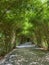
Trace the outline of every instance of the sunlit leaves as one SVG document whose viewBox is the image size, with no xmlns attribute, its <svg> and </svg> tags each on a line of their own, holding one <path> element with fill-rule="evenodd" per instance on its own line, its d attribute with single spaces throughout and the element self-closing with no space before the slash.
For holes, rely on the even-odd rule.
<svg viewBox="0 0 49 65">
<path fill-rule="evenodd" d="M 43 0 L 42 1 L 41 3 L 41 0 L 0 0 L 0 20 L 1 24 L 0 22 L 0 27 L 3 31 L 5 35 L 6 38 L 7 34 L 10 36 L 11 36 L 10 41 L 12 37 L 13 35 L 14 37 L 13 30 L 16 35 L 14 36 L 18 35 L 22 36 L 20 35 L 24 35 L 28 36 L 26 35 L 31 36 L 29 35 L 34 36 L 35 36 L 35 39 L 37 35 L 37 39 L 39 40 L 37 40 L 40 44 L 41 38 L 41 36 L 43 41 L 44 35 L 46 39 L 47 37 L 46 41 L 48 39 L 49 40 L 48 38 L 49 34 L 48 36 L 49 32 L 48 34 L 49 26 L 49 7 L 47 1 L 46 3 L 47 0 L 43 2 Z M 46 25 L 45 23 L 46 21 Z"/>
</svg>

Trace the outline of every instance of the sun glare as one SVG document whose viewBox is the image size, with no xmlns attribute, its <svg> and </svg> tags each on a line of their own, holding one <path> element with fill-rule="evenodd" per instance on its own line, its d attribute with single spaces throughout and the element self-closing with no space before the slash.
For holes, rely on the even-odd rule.
<svg viewBox="0 0 49 65">
<path fill-rule="evenodd" d="M 46 2 L 44 1 L 46 0 L 41 0 L 42 3 Z"/>
</svg>

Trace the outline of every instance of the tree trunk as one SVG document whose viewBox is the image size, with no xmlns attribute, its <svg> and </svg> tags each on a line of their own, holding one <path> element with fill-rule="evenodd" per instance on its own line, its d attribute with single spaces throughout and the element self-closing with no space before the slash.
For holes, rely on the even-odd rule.
<svg viewBox="0 0 49 65">
<path fill-rule="evenodd" d="M 49 49 L 49 28 L 48 24 L 45 23 L 43 26 L 44 26 L 44 35 L 45 35 L 48 46 L 48 51 Z"/>
<path fill-rule="evenodd" d="M 41 33 L 38 27 L 35 32 L 35 33 L 37 44 L 40 48 L 42 46 L 42 42 Z"/>
<path fill-rule="evenodd" d="M 16 35 L 15 31 L 12 31 L 11 38 L 11 44 L 14 46 L 11 48 L 16 48 Z"/>
<path fill-rule="evenodd" d="M 11 41 L 10 43 L 11 38 L 11 34 L 7 31 L 3 33 L 5 33 L 5 46 L 6 52 L 10 51 L 11 49 Z"/>
</svg>

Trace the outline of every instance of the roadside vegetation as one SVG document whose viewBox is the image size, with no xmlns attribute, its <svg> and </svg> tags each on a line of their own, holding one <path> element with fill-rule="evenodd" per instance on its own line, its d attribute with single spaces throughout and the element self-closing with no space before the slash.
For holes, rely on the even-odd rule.
<svg viewBox="0 0 49 65">
<path fill-rule="evenodd" d="M 45 0 L 44 2 L 41 0 L 0 0 L 0 56 L 4 56 L 6 54 L 10 51 L 14 49 L 16 46 L 17 44 L 18 46 L 21 42 L 21 44 L 27 41 L 28 39 L 29 38 L 31 42 L 35 42 L 33 43 L 37 44 L 37 46 L 41 47 L 45 50 L 49 50 L 49 0 Z"/>
</svg>

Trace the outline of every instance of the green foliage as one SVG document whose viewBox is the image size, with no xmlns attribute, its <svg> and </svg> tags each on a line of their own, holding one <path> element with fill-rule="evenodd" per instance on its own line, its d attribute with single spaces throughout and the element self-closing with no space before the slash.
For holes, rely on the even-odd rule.
<svg viewBox="0 0 49 65">
<path fill-rule="evenodd" d="M 42 46 L 42 42 L 43 44 L 42 40 L 46 41 L 44 40 L 46 40 L 48 46 L 47 46 L 49 50 L 49 40 L 48 42 L 49 38 L 49 6 L 47 0 L 43 2 L 44 1 L 38 0 L 0 0 L 0 29 L 1 33 L 0 34 L 0 38 L 1 38 L 3 38 L 3 39 L 2 43 L 0 41 L 0 47 L 2 47 L 3 46 L 6 52 L 9 52 L 11 47 L 12 50 L 15 46 L 16 48 L 16 42 L 17 38 L 21 40 L 21 39 L 23 35 L 25 39 L 26 36 L 29 37 L 34 40 L 35 43 L 35 40 L 38 46 Z M 2 32 L 4 37 L 4 38 L 2 36 Z"/>
</svg>

